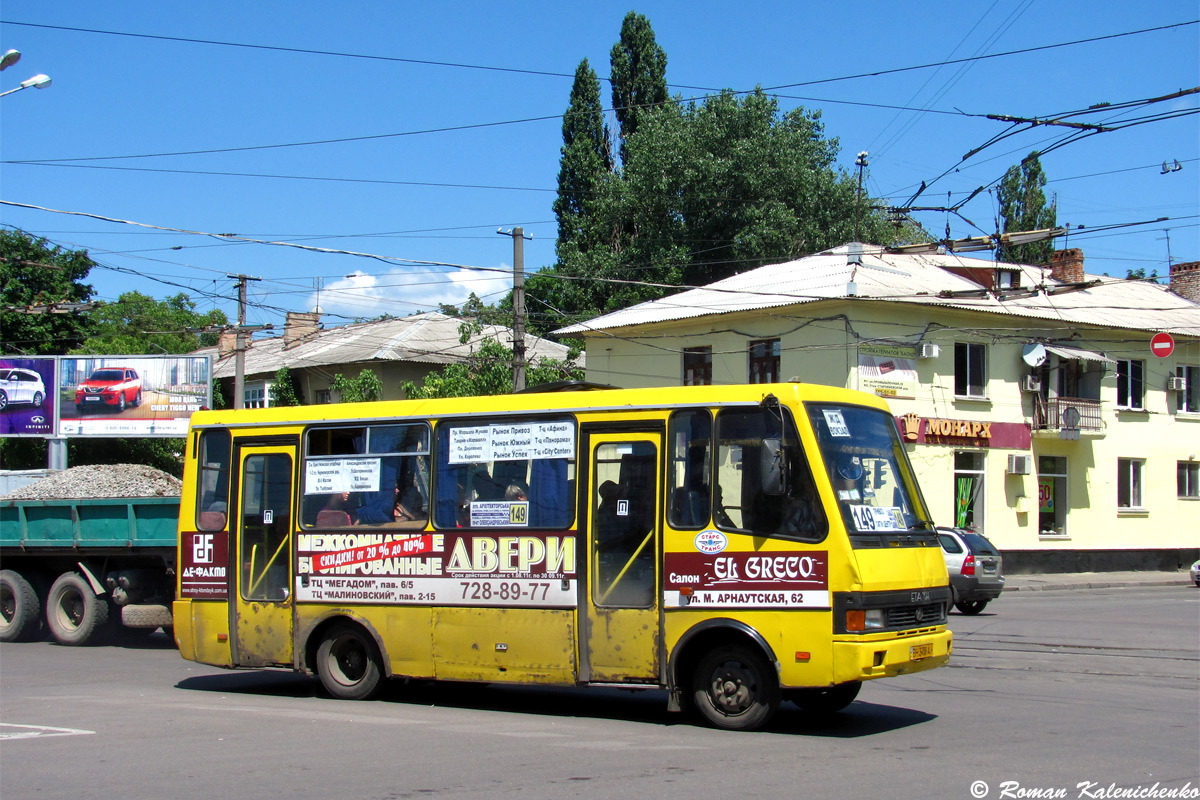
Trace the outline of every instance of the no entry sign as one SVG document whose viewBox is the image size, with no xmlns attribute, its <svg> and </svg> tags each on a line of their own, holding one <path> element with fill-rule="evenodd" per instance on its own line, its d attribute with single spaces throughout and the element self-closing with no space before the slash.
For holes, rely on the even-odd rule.
<svg viewBox="0 0 1200 800">
<path fill-rule="evenodd" d="M 1169 333 L 1161 332 L 1154 335 L 1151 341 L 1151 350 L 1154 355 L 1161 358 L 1166 358 L 1172 354 L 1175 344 L 1173 338 Z"/>
</svg>

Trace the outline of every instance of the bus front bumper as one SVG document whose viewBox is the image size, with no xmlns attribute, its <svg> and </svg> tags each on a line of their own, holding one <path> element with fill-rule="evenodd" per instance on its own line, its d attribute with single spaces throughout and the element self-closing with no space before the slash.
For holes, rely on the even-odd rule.
<svg viewBox="0 0 1200 800">
<path fill-rule="evenodd" d="M 919 672 L 944 666 L 948 663 L 952 650 L 952 632 L 946 629 L 924 634 L 876 639 L 835 640 L 833 646 L 834 682 L 862 681 Z"/>
</svg>

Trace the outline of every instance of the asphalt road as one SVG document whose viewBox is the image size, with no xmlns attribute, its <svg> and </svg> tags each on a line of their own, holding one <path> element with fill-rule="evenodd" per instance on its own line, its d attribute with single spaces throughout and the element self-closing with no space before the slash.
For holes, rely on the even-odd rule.
<svg viewBox="0 0 1200 800">
<path fill-rule="evenodd" d="M 527 800 L 572 797 L 956 798 L 1052 796 L 1113 797 L 1116 790 L 1189 789 L 1200 797 L 1200 590 L 1183 586 L 1007 594 L 977 617 L 951 616 L 957 646 L 950 668 L 865 685 L 857 703 L 832 720 L 814 721 L 787 704 L 767 731 L 748 734 L 713 731 L 665 711 L 665 694 L 395 683 L 376 702 L 356 703 L 326 699 L 314 681 L 283 672 L 229 672 L 182 661 L 162 633 L 135 645 L 71 648 L 45 643 L 0 645 L 0 795 L 5 798 L 226 798 L 235 796 L 305 798 L 509 797 Z"/>
</svg>

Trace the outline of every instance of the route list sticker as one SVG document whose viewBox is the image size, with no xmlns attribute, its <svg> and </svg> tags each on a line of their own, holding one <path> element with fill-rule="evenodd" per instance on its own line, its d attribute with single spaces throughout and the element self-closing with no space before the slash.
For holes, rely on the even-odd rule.
<svg viewBox="0 0 1200 800">
<path fill-rule="evenodd" d="M 310 459 L 306 462 L 305 485 L 305 495 L 344 493 L 349 492 L 371 492 L 378 491 L 380 487 L 380 458 L 339 458 L 337 459 Z"/>
<path fill-rule="evenodd" d="M 475 463 L 502 460 L 515 460 L 569 458 L 574 457 L 575 447 L 574 427 L 569 421 L 548 422 L 511 423 L 452 428 L 449 433 L 449 464 Z"/>
</svg>

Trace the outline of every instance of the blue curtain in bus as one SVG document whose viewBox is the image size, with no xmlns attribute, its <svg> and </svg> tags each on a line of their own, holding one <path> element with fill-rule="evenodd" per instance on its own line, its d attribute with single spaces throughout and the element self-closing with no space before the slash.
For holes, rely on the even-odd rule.
<svg viewBox="0 0 1200 800">
<path fill-rule="evenodd" d="M 364 493 L 360 496 L 360 505 L 356 512 L 358 523 L 379 524 L 393 521 L 400 458 L 396 457 L 381 457 L 379 491 Z M 399 448 L 400 440 L 395 428 L 371 428 L 370 453 L 396 452 Z M 355 439 L 355 448 L 357 452 L 365 452 L 360 437 Z"/>
<path fill-rule="evenodd" d="M 529 523 L 531 527 L 564 527 L 570 522 L 572 515 L 568 478 L 568 459 L 558 459 L 535 459 L 532 464 L 529 496 L 530 508 Z"/>
</svg>

